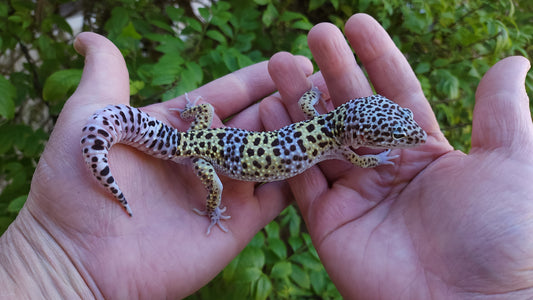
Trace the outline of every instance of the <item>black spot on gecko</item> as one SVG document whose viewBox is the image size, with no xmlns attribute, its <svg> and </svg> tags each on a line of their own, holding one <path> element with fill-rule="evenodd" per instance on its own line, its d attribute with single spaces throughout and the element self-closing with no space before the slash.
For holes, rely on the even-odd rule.
<svg viewBox="0 0 533 300">
<path fill-rule="evenodd" d="M 300 147 L 300 151 L 302 152 L 306 152 L 306 148 L 304 144 L 303 140 L 299 139 L 297 142 L 298 146 Z"/>
<path fill-rule="evenodd" d="M 250 156 L 250 157 L 254 155 L 254 150 L 252 148 L 248 148 L 246 152 L 247 152 L 248 156 Z"/>
<path fill-rule="evenodd" d="M 101 172 L 100 170 L 100 175 L 102 176 L 106 176 L 108 175 L 110 171 L 109 166 L 106 166 Z"/>
<path fill-rule="evenodd" d="M 127 123 L 127 119 L 126 116 L 123 111 L 119 111 L 121 112 L 119 113 L 122 118 L 122 121 L 125 123 Z"/>
<path fill-rule="evenodd" d="M 94 143 L 92 147 L 91 147 L 93 150 L 100 151 L 105 149 L 103 145 L 104 143 L 105 142 L 99 139 L 96 139 Z"/>
</svg>

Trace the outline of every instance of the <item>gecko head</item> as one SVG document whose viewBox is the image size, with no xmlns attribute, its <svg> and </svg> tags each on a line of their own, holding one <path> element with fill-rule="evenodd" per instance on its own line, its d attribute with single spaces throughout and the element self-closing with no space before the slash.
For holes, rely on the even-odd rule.
<svg viewBox="0 0 533 300">
<path fill-rule="evenodd" d="M 368 97 L 356 99 L 344 104 L 346 106 L 344 124 L 344 138 L 347 143 L 355 147 L 386 148 L 404 148 L 416 146 L 425 143 L 427 137 L 426 133 L 414 120 L 412 111 L 402 107 L 390 100 L 380 95 L 373 95 Z"/>
</svg>

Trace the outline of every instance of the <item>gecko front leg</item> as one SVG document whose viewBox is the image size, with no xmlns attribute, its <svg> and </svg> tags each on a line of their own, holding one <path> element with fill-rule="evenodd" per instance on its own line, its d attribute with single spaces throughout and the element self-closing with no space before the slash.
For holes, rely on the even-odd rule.
<svg viewBox="0 0 533 300">
<path fill-rule="evenodd" d="M 341 153 L 344 157 L 344 158 L 350 162 L 354 165 L 363 168 L 370 168 L 375 167 L 381 165 L 394 165 L 393 159 L 399 157 L 399 155 L 389 155 L 391 151 L 390 149 L 377 154 L 359 155 L 349 149 L 344 149 Z"/>
</svg>

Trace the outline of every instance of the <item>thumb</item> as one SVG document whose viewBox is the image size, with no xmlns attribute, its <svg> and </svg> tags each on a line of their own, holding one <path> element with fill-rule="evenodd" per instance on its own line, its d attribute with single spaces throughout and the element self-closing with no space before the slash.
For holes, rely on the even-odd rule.
<svg viewBox="0 0 533 300">
<path fill-rule="evenodd" d="M 78 35 L 74 43 L 74 47 L 76 51 L 85 57 L 85 65 L 80 83 L 76 91 L 69 100 L 69 105 L 79 106 L 85 104 L 98 104 L 98 107 L 102 107 L 108 104 L 129 104 L 129 77 L 126 65 L 123 56 L 113 43 L 103 36 L 89 32 L 85 32 Z"/>
<path fill-rule="evenodd" d="M 78 35 L 74 43 L 75 49 L 81 54 L 85 56 L 85 65 L 81 80 L 75 92 L 66 102 L 59 116 L 42 157 L 53 156 L 50 160 L 54 161 L 56 154 L 64 158 L 68 153 L 81 162 L 80 148 L 81 130 L 91 114 L 109 104 L 129 103 L 129 77 L 125 62 L 120 52 L 111 41 L 95 33 L 86 32 Z"/>
<path fill-rule="evenodd" d="M 529 106 L 529 99 L 525 90 L 525 78 L 530 67 L 529 61 L 523 57 L 514 56 L 503 59 L 489 69 L 482 79 L 476 92 L 476 104 L 474 109 L 472 135 L 472 151 L 481 148 L 486 150 L 503 147 L 510 149 L 519 149 L 528 144 L 533 145 L 533 126 Z"/>
</svg>

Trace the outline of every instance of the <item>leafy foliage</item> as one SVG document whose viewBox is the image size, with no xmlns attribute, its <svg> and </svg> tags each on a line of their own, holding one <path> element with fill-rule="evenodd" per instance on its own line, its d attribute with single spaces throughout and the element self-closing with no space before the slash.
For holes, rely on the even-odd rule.
<svg viewBox="0 0 533 300">
<path fill-rule="evenodd" d="M 337 299 L 342 299 L 335 287 L 331 282 L 323 267 L 307 233 L 302 233 L 302 225 L 301 218 L 294 206 L 288 206 L 277 219 L 266 226 L 264 230 L 258 233 L 248 245 L 216 278 L 198 292 L 186 299 L 278 299 L 301 298 Z"/>
<path fill-rule="evenodd" d="M 424 1 L 336 0 L 285 1 L 273 0 L 225 0 L 202 5 L 201 1 L 179 1 L 115 0 L 103 2 L 95 1 L 49 1 L 12 0 L 0 3 L 0 189 L 0 232 L 4 231 L 16 215 L 27 197 L 33 172 L 59 112 L 79 81 L 84 60 L 71 48 L 75 33 L 68 21 L 81 18 L 82 29 L 104 34 L 118 46 L 126 60 L 130 76 L 130 92 L 133 105 L 140 106 L 173 98 L 221 76 L 253 63 L 268 59 L 274 53 L 282 50 L 311 57 L 306 42 L 306 33 L 316 22 L 329 21 L 342 28 L 347 18 L 356 12 L 366 12 L 380 21 L 412 65 L 447 137 L 456 148 L 465 151 L 469 149 L 475 89 L 481 77 L 492 64 L 507 55 L 521 55 L 531 58 L 533 30 L 533 5 L 531 1 L 435 0 Z M 207 298 L 211 295 L 255 299 L 305 297 L 340 298 L 321 265 L 306 233 L 301 232 L 301 220 L 294 208 L 289 207 L 281 216 L 257 235 L 243 252 L 211 283 L 191 298 Z M 533 78 L 530 73 L 525 84 L 531 96 Z"/>
</svg>

